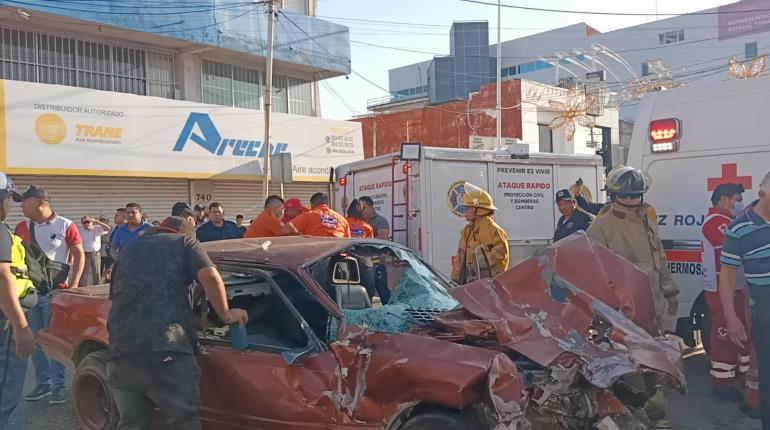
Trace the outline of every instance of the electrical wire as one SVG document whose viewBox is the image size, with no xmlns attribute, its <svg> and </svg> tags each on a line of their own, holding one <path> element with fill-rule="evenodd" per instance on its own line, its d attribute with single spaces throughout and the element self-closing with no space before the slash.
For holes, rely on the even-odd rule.
<svg viewBox="0 0 770 430">
<path fill-rule="evenodd" d="M 503 4 L 499 4 L 500 7 L 519 10 L 523 10 L 540 12 L 576 14 L 595 15 L 624 16 L 672 16 L 695 15 L 709 15 L 732 14 L 739 14 L 755 12 L 770 12 L 770 9 L 753 9 L 733 11 L 705 11 L 686 13 L 645 13 L 594 11 L 545 8 Z M 494 3 L 480 0 L 458 0 L 458 1 L 483 5 L 493 6 L 498 7 L 498 3 Z"/>
</svg>

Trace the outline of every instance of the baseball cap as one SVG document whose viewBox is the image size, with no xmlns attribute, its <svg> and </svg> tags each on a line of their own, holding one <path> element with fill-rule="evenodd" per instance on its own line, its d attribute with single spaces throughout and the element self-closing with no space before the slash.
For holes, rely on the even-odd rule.
<svg viewBox="0 0 770 430">
<path fill-rule="evenodd" d="M 562 189 L 556 193 L 556 202 L 558 202 L 562 200 L 567 200 L 571 201 L 574 200 L 568 189 Z"/>
<path fill-rule="evenodd" d="M 38 187 L 34 185 L 30 185 L 27 189 L 22 195 L 17 192 L 13 192 L 13 200 L 20 203 L 23 199 L 30 198 L 38 198 L 45 201 L 50 201 L 51 199 L 49 193 L 45 189 Z"/>
<path fill-rule="evenodd" d="M 159 226 L 152 227 L 148 232 L 170 233 L 179 233 L 195 238 L 195 227 L 189 221 L 184 218 L 176 216 L 172 216 L 164 219 Z"/>
<path fill-rule="evenodd" d="M 194 208 L 195 211 L 204 210 L 205 212 L 206 208 L 205 206 L 200 204 L 196 204 Z"/>
<path fill-rule="evenodd" d="M 81 223 L 92 222 L 95 220 L 90 216 L 83 216 L 81 219 Z"/>
<path fill-rule="evenodd" d="M 194 216 L 193 212 L 189 205 L 185 202 L 177 202 L 172 206 L 171 216 L 180 217 Z"/>
<path fill-rule="evenodd" d="M 293 209 L 298 210 L 302 212 L 306 212 L 310 209 L 308 209 L 302 205 L 300 200 L 296 198 L 292 198 L 287 200 L 286 199 L 284 206 L 285 209 Z"/>
</svg>

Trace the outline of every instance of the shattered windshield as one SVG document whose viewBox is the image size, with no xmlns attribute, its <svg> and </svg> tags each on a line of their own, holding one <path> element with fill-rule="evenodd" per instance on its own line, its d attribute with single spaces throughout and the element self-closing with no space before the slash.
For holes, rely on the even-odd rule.
<svg viewBox="0 0 770 430">
<path fill-rule="evenodd" d="M 417 257 L 412 252 L 395 247 L 368 245 L 364 246 L 358 245 L 346 251 L 347 255 L 354 257 L 360 266 L 361 276 L 361 288 L 369 296 L 370 304 L 357 306 L 351 303 L 347 303 L 345 294 L 336 293 L 333 283 L 328 290 L 341 308 L 348 324 L 364 326 L 373 331 L 390 333 L 405 332 L 431 321 L 438 315 L 457 307 L 458 303 L 449 293 L 450 284 L 435 271 Z M 355 286 L 344 285 L 345 291 L 348 295 Z M 336 326 L 329 333 L 337 333 Z M 338 324 L 333 320 L 332 325 Z"/>
</svg>

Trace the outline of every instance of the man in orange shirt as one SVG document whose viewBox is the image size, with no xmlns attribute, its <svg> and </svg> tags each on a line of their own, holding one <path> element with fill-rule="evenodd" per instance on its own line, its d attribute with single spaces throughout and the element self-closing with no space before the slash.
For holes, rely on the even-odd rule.
<svg viewBox="0 0 770 430">
<path fill-rule="evenodd" d="M 349 206 L 347 214 L 347 218 L 351 231 L 351 237 L 358 238 L 373 238 L 374 236 L 373 228 L 367 222 L 363 220 L 360 203 L 358 199 L 354 199 Z"/>
<path fill-rule="evenodd" d="M 283 226 L 282 234 L 289 235 L 302 235 L 326 237 L 351 237 L 351 233 L 349 225 L 346 219 L 338 213 L 330 209 L 328 195 L 321 193 L 315 193 L 310 200 L 312 209 L 298 216 L 287 224 Z"/>
<path fill-rule="evenodd" d="M 304 213 L 308 211 L 308 209 L 302 205 L 300 199 L 296 198 L 291 198 L 285 201 L 284 209 L 284 214 L 282 218 L 282 223 L 287 224 L 299 215 Z"/>
<path fill-rule="evenodd" d="M 276 195 L 271 195 L 266 199 L 264 209 L 252 222 L 244 235 L 245 238 L 268 237 L 275 237 L 281 235 L 282 229 L 281 217 L 283 216 L 284 208 L 284 202 L 282 198 Z"/>
</svg>

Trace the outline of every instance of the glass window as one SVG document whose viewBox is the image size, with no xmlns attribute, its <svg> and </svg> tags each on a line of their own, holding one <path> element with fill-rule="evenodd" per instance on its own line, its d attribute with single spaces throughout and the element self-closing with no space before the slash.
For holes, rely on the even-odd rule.
<svg viewBox="0 0 770 430">
<path fill-rule="evenodd" d="M 641 63 L 641 72 L 642 76 L 646 76 L 649 75 L 649 63 L 646 61 Z"/>
<path fill-rule="evenodd" d="M 203 71 L 202 94 L 202 102 L 207 103 L 228 106 L 233 106 L 232 77 L 232 65 L 212 61 L 204 60 L 202 64 Z"/>
<path fill-rule="evenodd" d="M 553 133 L 549 126 L 545 124 L 538 124 L 539 138 L 539 152 L 553 153 Z"/>
<path fill-rule="evenodd" d="M 288 84 L 286 76 L 274 75 L 273 80 L 273 99 L 272 110 L 273 112 L 288 113 Z"/>
<path fill-rule="evenodd" d="M 0 77 L 7 79 L 37 82 L 36 61 L 35 55 L 36 51 L 34 33 L 5 28 L 0 33 Z"/>
<path fill-rule="evenodd" d="M 75 40 L 52 35 L 40 35 L 39 54 L 38 81 L 42 83 L 72 86 L 76 86 L 75 63 Z"/>
<path fill-rule="evenodd" d="M 111 47 L 105 44 L 97 43 L 86 41 L 78 41 L 77 49 L 78 82 L 80 87 L 83 87 L 109 91 L 113 90 L 112 57 L 112 51 Z"/>
<path fill-rule="evenodd" d="M 660 33 L 659 36 L 659 44 L 665 44 L 665 33 Z"/>
<path fill-rule="evenodd" d="M 125 92 L 141 95 L 147 94 L 169 98 L 174 98 L 174 68 L 172 55 L 149 50 L 119 46 L 109 43 L 91 41 L 84 38 L 75 38 L 0 27 L 0 78 L 90 88 L 101 90 Z M 146 64 L 149 56 L 152 60 L 150 65 Z"/>
<path fill-rule="evenodd" d="M 678 41 L 680 42 L 685 40 L 684 31 L 684 29 L 682 29 L 678 31 Z"/>
<path fill-rule="evenodd" d="M 147 95 L 172 99 L 176 97 L 174 80 L 175 67 L 173 55 L 169 54 L 151 51 L 146 51 L 147 85 Z"/>
<path fill-rule="evenodd" d="M 313 98 L 312 83 L 309 81 L 292 77 L 288 78 L 289 113 L 297 115 L 312 116 L 313 114 Z"/>
<path fill-rule="evenodd" d="M 113 52 L 114 58 L 113 63 L 115 78 L 115 82 L 114 91 L 144 95 L 146 94 L 144 54 L 141 50 L 129 48 L 115 47 Z"/>
<path fill-rule="evenodd" d="M 750 59 L 756 57 L 758 54 L 757 42 L 751 42 L 753 43 L 749 43 L 745 44 L 745 57 L 746 59 Z"/>
<path fill-rule="evenodd" d="M 260 78 L 260 73 L 255 70 L 234 66 L 232 82 L 233 88 L 233 106 L 238 107 L 259 110 L 261 105 L 260 99 L 262 91 L 261 88 L 262 84 Z"/>
</svg>

